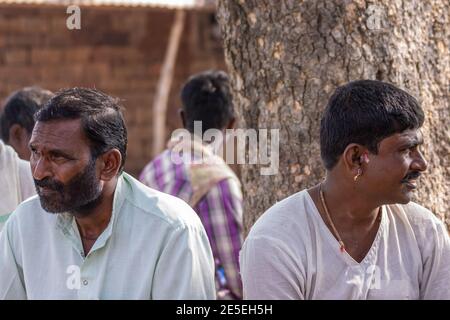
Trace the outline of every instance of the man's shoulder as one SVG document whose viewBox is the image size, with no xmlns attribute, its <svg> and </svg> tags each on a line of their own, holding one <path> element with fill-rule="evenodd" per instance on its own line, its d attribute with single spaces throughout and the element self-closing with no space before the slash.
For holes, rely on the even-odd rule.
<svg viewBox="0 0 450 320">
<path fill-rule="evenodd" d="M 6 224 L 13 224 L 20 228 L 25 228 L 23 229 L 32 228 L 29 230 L 33 230 L 43 226 L 47 223 L 55 219 L 57 215 L 46 212 L 41 206 L 39 198 L 37 195 L 31 197 L 19 204 L 15 210 L 11 213 L 8 219 Z"/>
<path fill-rule="evenodd" d="M 411 224 L 428 224 L 432 225 L 442 223 L 442 222 L 432 211 L 412 201 L 406 204 L 402 204 L 388 205 L 393 212 L 397 213 L 402 212 Z"/>
<path fill-rule="evenodd" d="M 389 205 L 390 210 L 393 212 L 393 217 L 399 221 L 408 224 L 414 233 L 417 240 L 420 241 L 427 241 L 432 234 L 440 235 L 441 233 L 445 233 L 446 228 L 442 220 L 438 218 L 435 214 L 428 209 L 414 202 L 410 202 L 407 204 L 401 204 Z"/>
<path fill-rule="evenodd" d="M 311 217 L 310 213 L 311 209 L 309 201 L 307 190 L 304 190 L 291 195 L 276 203 L 261 215 L 250 230 L 249 237 L 268 236 L 280 238 L 284 238 L 289 237 L 294 234 L 300 234 L 298 228 L 302 228 L 307 226 L 307 220 Z"/>
<path fill-rule="evenodd" d="M 161 153 L 154 158 L 153 160 L 146 164 L 144 168 L 139 175 L 139 180 L 146 185 L 153 187 L 158 186 L 161 182 L 164 186 L 164 184 L 168 182 L 165 176 L 172 176 L 178 180 L 188 180 L 186 174 L 186 169 L 185 164 L 178 154 L 166 149 Z"/>
<path fill-rule="evenodd" d="M 162 159 L 170 158 L 171 156 L 171 151 L 168 149 L 166 149 L 157 155 L 150 161 L 145 165 L 144 170 L 144 172 L 147 168 L 147 170 L 155 166 L 159 165 L 160 162 L 164 160 Z"/>
<path fill-rule="evenodd" d="M 312 201 L 306 189 L 292 195 L 276 203 L 261 215 L 251 229 L 243 245 L 240 256 L 241 263 L 246 264 L 252 264 L 256 253 L 260 259 L 263 256 L 270 260 L 277 254 L 278 263 L 283 264 L 292 258 L 301 260 L 305 259 L 307 253 L 309 249 L 315 226 L 315 218 L 311 201 Z"/>
<path fill-rule="evenodd" d="M 188 226 L 195 226 L 202 225 L 195 211 L 185 202 L 181 199 L 149 187 L 128 175 L 124 175 L 124 180 L 126 181 L 131 192 L 127 192 L 126 201 L 141 213 L 145 217 L 149 219 L 158 219 L 173 227 Z"/>
<path fill-rule="evenodd" d="M 30 197 L 18 205 L 14 211 L 13 214 L 19 216 L 29 214 L 32 212 L 40 211 L 44 211 L 43 210 L 41 206 L 39 196 L 35 195 L 31 197 Z"/>
</svg>

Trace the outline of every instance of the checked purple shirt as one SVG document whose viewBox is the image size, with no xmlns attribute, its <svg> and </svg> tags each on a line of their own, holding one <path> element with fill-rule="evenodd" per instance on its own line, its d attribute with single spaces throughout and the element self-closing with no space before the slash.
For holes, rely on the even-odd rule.
<svg viewBox="0 0 450 320">
<path fill-rule="evenodd" d="M 220 181 L 211 188 L 197 203 L 193 209 L 197 212 L 205 228 L 211 245 L 216 267 L 216 286 L 218 299 L 242 299 L 242 285 L 239 270 L 239 252 L 243 243 L 242 229 L 242 195 L 239 183 L 229 178 Z M 177 164 L 172 161 L 170 150 L 165 150 L 144 168 L 140 176 L 140 181 L 150 187 L 180 198 L 189 203 L 193 193 L 193 188 L 187 173 L 187 165 L 183 163 Z"/>
</svg>

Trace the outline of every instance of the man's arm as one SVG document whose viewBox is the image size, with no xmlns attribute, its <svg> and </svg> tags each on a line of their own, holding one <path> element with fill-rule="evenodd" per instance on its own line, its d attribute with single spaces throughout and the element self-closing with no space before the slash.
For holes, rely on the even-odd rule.
<svg viewBox="0 0 450 320">
<path fill-rule="evenodd" d="M 196 209 L 209 237 L 214 256 L 224 269 L 226 281 L 227 281 L 226 288 L 230 290 L 234 298 L 238 299 L 242 299 L 242 284 L 239 272 L 239 254 L 242 244 L 242 199 L 238 185 L 231 179 L 225 179 L 220 182 L 209 191 L 201 200 L 196 207 Z"/>
<path fill-rule="evenodd" d="M 27 299 L 26 292 L 24 287 L 22 271 L 16 260 L 11 239 L 11 232 L 14 223 L 13 219 L 9 219 L 0 234 L 0 300 L 22 300 Z"/>
<path fill-rule="evenodd" d="M 171 159 L 171 153 L 166 150 L 144 168 L 139 177 L 140 182 L 149 187 L 182 199 L 188 203 L 192 192 L 192 191 L 186 179 L 183 163 L 174 163 Z"/>
<path fill-rule="evenodd" d="M 450 238 L 447 230 L 444 224 L 440 221 L 436 221 L 432 228 L 429 229 L 427 233 L 427 238 L 423 254 L 423 272 L 422 283 L 420 284 L 421 292 L 421 299 L 431 300 L 432 299 L 450 299 Z"/>
<path fill-rule="evenodd" d="M 205 232 L 203 228 L 188 226 L 179 226 L 170 234 L 161 254 L 154 274 L 151 299 L 162 300 L 166 299 L 175 300 L 215 300 L 214 266 L 211 249 Z"/>
<path fill-rule="evenodd" d="M 244 299 L 249 300 L 303 300 L 305 295 L 304 290 L 305 284 L 303 271 L 299 269 L 298 263 L 293 255 L 290 251 L 280 240 L 259 236 L 247 238 L 242 249 L 240 258 L 241 268 L 241 272 L 243 283 Z"/>
</svg>

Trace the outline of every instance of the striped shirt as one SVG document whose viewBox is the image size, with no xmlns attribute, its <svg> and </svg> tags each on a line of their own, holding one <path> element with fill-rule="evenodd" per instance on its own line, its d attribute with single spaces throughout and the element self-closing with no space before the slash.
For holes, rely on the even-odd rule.
<svg viewBox="0 0 450 320">
<path fill-rule="evenodd" d="M 242 230 L 242 195 L 239 181 L 233 172 L 232 177 L 224 178 L 210 186 L 203 196 L 196 202 L 192 203 L 196 187 L 192 180 L 193 175 L 192 162 L 184 161 L 173 161 L 174 154 L 171 150 L 167 149 L 146 166 L 140 176 L 140 181 L 150 187 L 175 196 L 189 203 L 198 214 L 206 230 L 212 248 L 216 269 L 216 286 L 218 299 L 242 299 L 242 285 L 239 272 L 239 253 L 243 241 Z M 215 175 L 204 171 L 199 174 L 204 178 L 210 179 Z M 216 173 L 222 169 L 232 171 L 223 163 L 223 167 L 217 166 L 213 169 Z M 195 152 L 192 159 L 196 159 Z"/>
</svg>

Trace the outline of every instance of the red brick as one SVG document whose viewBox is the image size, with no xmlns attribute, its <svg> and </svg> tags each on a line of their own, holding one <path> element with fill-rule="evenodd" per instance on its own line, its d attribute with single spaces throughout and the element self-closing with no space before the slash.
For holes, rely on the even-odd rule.
<svg viewBox="0 0 450 320">
<path fill-rule="evenodd" d="M 64 52 L 64 60 L 68 63 L 87 63 L 90 61 L 93 49 L 89 47 L 81 47 L 73 46 L 69 48 L 67 48 Z"/>
<path fill-rule="evenodd" d="M 27 85 L 36 84 L 54 91 L 64 87 L 80 86 L 95 87 L 112 95 L 124 99 L 126 124 L 129 130 L 129 149 L 126 170 L 137 175 L 145 164 L 151 160 L 152 134 L 152 107 L 157 83 L 159 78 L 173 16 L 171 12 L 144 10 L 98 10 L 82 8 L 81 30 L 71 31 L 67 30 L 65 12 L 55 8 L 15 8 L 1 7 L 0 15 L 0 99 L 13 91 Z M 177 110 L 179 105 L 179 89 L 189 75 L 201 70 L 224 65 L 222 56 L 212 52 L 201 52 L 195 56 L 189 47 L 190 36 L 186 35 L 180 48 L 173 83 L 171 89 L 166 123 L 168 136 L 179 123 Z"/>
<path fill-rule="evenodd" d="M 38 65 L 42 64 L 47 65 L 52 65 L 56 66 L 60 64 L 63 60 L 63 52 L 57 48 L 33 48 L 31 51 L 31 63 L 34 65 Z"/>
<path fill-rule="evenodd" d="M 28 65 L 30 62 L 30 57 L 29 50 L 24 49 L 20 49 L 16 50 L 12 49 L 14 50 L 5 50 L 4 57 L 4 64 L 14 66 L 19 65 Z"/>
</svg>

